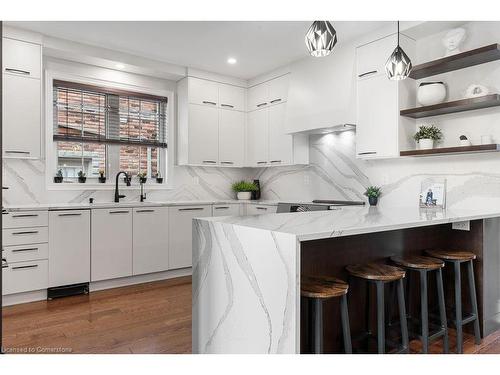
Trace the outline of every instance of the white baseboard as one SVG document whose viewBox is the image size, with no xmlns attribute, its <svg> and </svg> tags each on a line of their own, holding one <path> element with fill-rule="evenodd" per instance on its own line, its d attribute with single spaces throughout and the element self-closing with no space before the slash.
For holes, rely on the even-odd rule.
<svg viewBox="0 0 500 375">
<path fill-rule="evenodd" d="M 150 282 L 174 278 L 192 275 L 192 267 L 166 271 L 148 274 L 127 277 L 116 279 L 91 282 L 89 286 L 90 292 L 114 288 Z M 2 298 L 2 306 L 8 306 L 44 300 L 47 298 L 47 290 L 41 290 L 37 291 L 33 291 L 8 295 L 4 295 Z"/>
</svg>

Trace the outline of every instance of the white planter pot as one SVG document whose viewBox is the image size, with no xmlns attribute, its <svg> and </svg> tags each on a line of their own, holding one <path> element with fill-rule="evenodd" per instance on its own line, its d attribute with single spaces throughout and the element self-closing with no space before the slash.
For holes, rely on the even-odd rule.
<svg viewBox="0 0 500 375">
<path fill-rule="evenodd" d="M 250 192 L 238 192 L 237 195 L 238 200 L 250 200 L 252 195 L 252 193 Z"/>
<path fill-rule="evenodd" d="M 425 82 L 420 84 L 417 93 L 417 99 L 420 104 L 424 106 L 432 105 L 441 103 L 445 100 L 446 96 L 446 85 L 442 82 Z"/>
<path fill-rule="evenodd" d="M 460 140 L 459 143 L 460 146 L 471 146 L 471 144 L 470 140 L 466 139 L 468 140 Z"/>
<path fill-rule="evenodd" d="M 434 146 L 434 140 L 432 139 L 420 139 L 418 143 L 419 145 L 419 149 L 423 150 L 426 149 L 432 149 Z"/>
</svg>

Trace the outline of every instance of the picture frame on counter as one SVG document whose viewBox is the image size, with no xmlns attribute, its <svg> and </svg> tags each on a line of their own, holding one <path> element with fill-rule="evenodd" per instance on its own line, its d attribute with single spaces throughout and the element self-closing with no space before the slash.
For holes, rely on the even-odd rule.
<svg viewBox="0 0 500 375">
<path fill-rule="evenodd" d="M 427 178 L 422 181 L 421 186 L 419 197 L 419 207 L 423 208 L 444 209 L 446 202 L 446 178 Z"/>
</svg>

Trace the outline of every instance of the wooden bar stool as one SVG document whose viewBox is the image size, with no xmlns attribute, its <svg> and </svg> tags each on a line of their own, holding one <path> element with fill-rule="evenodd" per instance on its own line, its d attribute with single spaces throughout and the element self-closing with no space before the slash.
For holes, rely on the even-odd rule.
<svg viewBox="0 0 500 375">
<path fill-rule="evenodd" d="M 455 318 L 454 322 L 456 329 L 456 335 L 457 353 L 463 353 L 463 325 L 473 322 L 475 339 L 476 344 L 480 344 L 481 338 L 480 333 L 476 293 L 474 277 L 473 260 L 477 258 L 474 253 L 467 251 L 426 250 L 426 253 L 433 257 L 441 259 L 445 262 L 453 264 L 454 270 L 455 304 Z M 462 313 L 462 297 L 461 282 L 461 263 L 466 263 L 470 296 L 472 311 L 468 316 L 464 317 Z"/>
<path fill-rule="evenodd" d="M 351 339 L 347 301 L 348 284 L 341 280 L 333 277 L 323 276 L 319 277 L 313 276 L 303 276 L 301 279 L 301 295 L 309 300 L 313 310 L 312 317 L 313 322 L 309 324 L 309 330 L 311 325 L 314 326 L 314 354 L 321 354 L 323 351 L 323 301 L 332 298 L 340 297 L 340 302 L 341 322 L 343 335 L 344 349 L 345 353 L 352 353 Z M 310 336 L 312 330 L 308 331 Z"/>
<path fill-rule="evenodd" d="M 408 255 L 406 256 L 394 256 L 390 258 L 394 263 L 408 271 L 418 272 L 420 279 L 420 286 L 421 314 L 420 318 L 421 334 L 416 336 L 422 341 L 422 353 L 428 353 L 429 346 L 429 342 L 443 336 L 443 352 L 448 354 L 449 350 L 447 322 L 442 275 L 442 270 L 445 261 L 435 258 L 417 255 Z M 435 272 L 440 318 L 440 327 L 429 336 L 428 292 L 427 282 L 429 272 Z M 407 283 L 411 282 L 408 277 Z M 409 292 L 407 297 L 409 298 Z"/>
<path fill-rule="evenodd" d="M 385 353 L 386 342 L 385 321 L 385 295 L 384 286 L 388 283 L 396 283 L 401 333 L 401 344 L 397 353 L 409 353 L 409 344 L 404 293 L 403 282 L 405 275 L 405 271 L 397 267 L 378 263 L 370 263 L 358 265 L 349 265 L 345 268 L 350 275 L 376 285 L 377 305 L 377 343 L 378 353 L 382 354 Z M 369 323 L 367 319 L 367 336 L 371 338 L 371 333 L 369 329 Z M 365 308 L 369 312 L 369 305 Z"/>
</svg>

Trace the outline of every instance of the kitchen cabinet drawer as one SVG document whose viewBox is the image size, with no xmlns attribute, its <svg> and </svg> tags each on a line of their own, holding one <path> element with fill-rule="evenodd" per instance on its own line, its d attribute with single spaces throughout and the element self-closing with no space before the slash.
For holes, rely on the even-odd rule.
<svg viewBox="0 0 500 375">
<path fill-rule="evenodd" d="M 2 51 L 3 62 L 2 67 L 4 73 L 17 75 L 25 77 L 40 79 L 41 75 L 41 45 L 8 38 L 3 38 Z"/>
<path fill-rule="evenodd" d="M 133 222 L 132 209 L 117 208 L 115 209 L 92 209 L 91 218 L 91 281 L 97 281 L 129 276 L 132 276 L 132 254 L 133 250 L 132 245 Z"/>
<path fill-rule="evenodd" d="M 3 250 L 3 256 L 10 263 L 29 261 L 35 260 L 48 259 L 48 243 L 42 243 L 40 244 L 19 245 L 13 246 L 5 246 Z"/>
<path fill-rule="evenodd" d="M 240 216 L 240 204 L 221 204 L 219 205 L 213 205 L 213 215 L 214 217 L 225 216 Z"/>
<path fill-rule="evenodd" d="M 48 260 L 39 260 L 37 261 L 32 261 L 13 263 L 9 263 L 7 268 L 3 268 L 3 288 L 2 292 L 4 295 L 39 290 L 46 289 L 48 285 Z"/>
<path fill-rule="evenodd" d="M 217 107 L 219 102 L 218 99 L 218 83 L 211 81 L 190 77 L 188 77 L 188 91 L 189 103 L 194 104 L 204 105 L 213 107 Z"/>
<path fill-rule="evenodd" d="M 19 212 L 9 212 L 2 215 L 2 220 L 3 229 L 11 229 L 18 228 L 29 227 L 48 226 L 48 211 L 21 211 Z"/>
<path fill-rule="evenodd" d="M 23 245 L 28 244 L 44 243 L 48 242 L 48 227 L 35 227 L 33 228 L 5 229 L 3 229 L 3 246 Z"/>
<path fill-rule="evenodd" d="M 219 84 L 219 98 L 220 108 L 233 110 L 240 111 L 245 111 L 245 89 L 241 87 L 234 86 L 226 84 Z"/>
<path fill-rule="evenodd" d="M 3 155 L 7 158 L 39 158 L 41 147 L 41 81 L 37 79 L 33 79 L 7 74 L 3 74 L 3 93 L 2 97 L 3 107 L 3 111 L 2 115 L 3 121 Z"/>
<path fill-rule="evenodd" d="M 53 211 L 49 213 L 49 247 L 50 251 L 49 264 L 49 287 L 62 286 L 86 282 L 90 282 L 90 241 L 91 237 L 90 226 L 90 210 L 66 210 L 64 211 Z"/>
<path fill-rule="evenodd" d="M 278 206 L 270 205 L 252 204 L 248 204 L 246 208 L 246 214 L 249 215 L 254 215 L 267 214 L 276 213 L 277 207 Z"/>
<path fill-rule="evenodd" d="M 172 269 L 183 268 L 192 266 L 192 222 L 193 218 L 202 217 L 208 217 L 212 216 L 212 205 L 200 205 L 198 206 L 187 206 L 171 207 L 169 213 L 169 268 Z"/>
<path fill-rule="evenodd" d="M 133 213 L 133 275 L 137 275 L 168 270 L 169 252 L 168 233 L 169 207 L 148 207 L 146 208 L 134 208 Z"/>
</svg>

